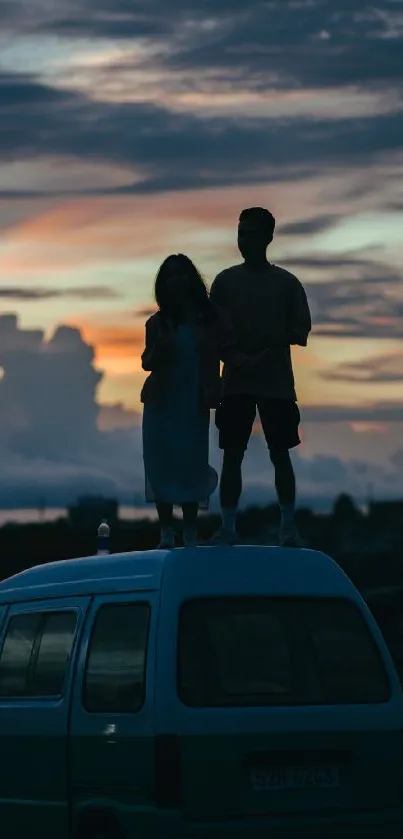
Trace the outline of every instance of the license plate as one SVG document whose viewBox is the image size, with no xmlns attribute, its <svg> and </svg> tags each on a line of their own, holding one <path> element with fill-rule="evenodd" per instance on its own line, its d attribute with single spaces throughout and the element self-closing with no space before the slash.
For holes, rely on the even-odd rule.
<svg viewBox="0 0 403 839">
<path fill-rule="evenodd" d="M 256 791 L 269 791 L 293 789 L 324 789 L 337 787 L 339 784 L 339 771 L 337 767 L 284 767 L 284 768 L 264 770 L 255 770 L 251 772 L 251 780 L 252 788 Z"/>
</svg>

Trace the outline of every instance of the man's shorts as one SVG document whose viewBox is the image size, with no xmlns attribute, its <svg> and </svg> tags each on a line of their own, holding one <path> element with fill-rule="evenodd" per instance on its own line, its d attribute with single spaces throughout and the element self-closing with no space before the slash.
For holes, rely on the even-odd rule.
<svg viewBox="0 0 403 839">
<path fill-rule="evenodd" d="M 299 431 L 300 415 L 297 403 L 292 400 L 256 397 L 248 394 L 226 396 L 216 411 L 215 423 L 219 431 L 219 449 L 244 451 L 247 449 L 257 411 L 259 415 L 264 435 L 269 449 L 285 451 L 300 445 Z"/>
</svg>

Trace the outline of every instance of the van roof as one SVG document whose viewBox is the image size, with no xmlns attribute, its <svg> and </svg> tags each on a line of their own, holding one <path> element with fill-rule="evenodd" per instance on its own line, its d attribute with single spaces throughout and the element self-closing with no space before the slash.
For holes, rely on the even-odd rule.
<svg viewBox="0 0 403 839">
<path fill-rule="evenodd" d="M 49 563 L 30 568 L 0 583 L 0 604 L 27 600 L 130 591 L 149 591 L 161 589 L 163 577 L 168 591 L 176 590 L 177 594 L 226 594 L 268 593 L 280 595 L 308 595 L 359 596 L 350 580 L 332 559 L 319 551 L 243 545 L 235 547 L 220 547 L 208 546 L 170 551 L 156 550 L 77 558 Z"/>
</svg>

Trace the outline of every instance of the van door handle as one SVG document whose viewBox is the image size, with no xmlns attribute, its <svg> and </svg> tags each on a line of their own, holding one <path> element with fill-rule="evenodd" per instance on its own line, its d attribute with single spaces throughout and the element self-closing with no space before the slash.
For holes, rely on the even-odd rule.
<svg viewBox="0 0 403 839">
<path fill-rule="evenodd" d="M 116 744 L 116 740 L 117 728 L 116 724 L 108 724 L 105 728 L 103 733 L 106 737 L 109 744 Z"/>
</svg>

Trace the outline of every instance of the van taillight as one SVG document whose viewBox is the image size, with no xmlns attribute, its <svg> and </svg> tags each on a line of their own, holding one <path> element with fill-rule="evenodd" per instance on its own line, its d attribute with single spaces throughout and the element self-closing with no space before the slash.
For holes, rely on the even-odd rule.
<svg viewBox="0 0 403 839">
<path fill-rule="evenodd" d="M 164 734 L 155 737 L 155 800 L 157 805 L 163 807 L 179 807 L 181 799 L 181 764 L 180 741 L 178 735 L 171 735 Z"/>
</svg>

